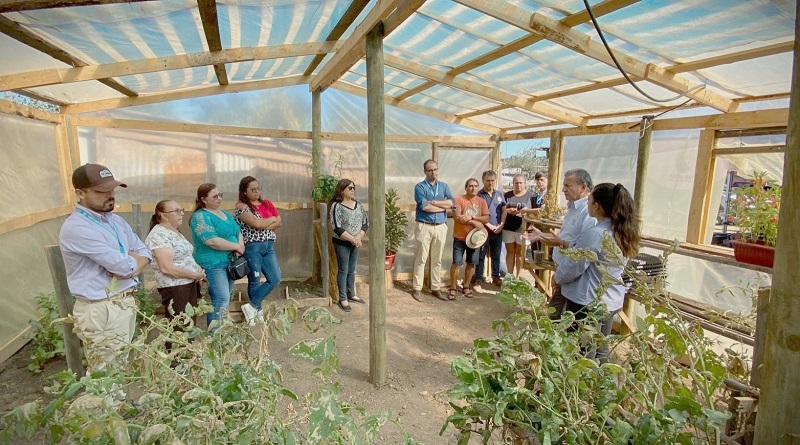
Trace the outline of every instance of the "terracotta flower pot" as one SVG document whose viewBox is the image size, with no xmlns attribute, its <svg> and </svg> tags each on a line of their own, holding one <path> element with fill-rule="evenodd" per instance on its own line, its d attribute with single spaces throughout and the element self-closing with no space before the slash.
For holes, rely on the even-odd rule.
<svg viewBox="0 0 800 445">
<path fill-rule="evenodd" d="M 386 252 L 385 259 L 385 270 L 391 270 L 393 266 L 395 260 L 396 254 L 396 252 L 394 252 L 388 251 L 390 252 Z"/>
<path fill-rule="evenodd" d="M 775 248 L 773 247 L 754 243 L 738 241 L 730 241 L 734 249 L 734 255 L 736 260 L 741 262 L 772 268 L 774 261 L 774 256 Z"/>
</svg>

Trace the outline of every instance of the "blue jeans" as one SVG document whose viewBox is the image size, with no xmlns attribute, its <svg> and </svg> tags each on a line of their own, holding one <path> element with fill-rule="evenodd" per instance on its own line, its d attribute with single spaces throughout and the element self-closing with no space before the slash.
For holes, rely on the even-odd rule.
<svg viewBox="0 0 800 445">
<path fill-rule="evenodd" d="M 227 262 L 223 262 L 206 269 L 205 270 L 209 286 L 208 290 L 210 295 L 213 308 L 213 312 L 207 314 L 207 324 L 209 327 L 209 331 L 213 333 L 219 326 L 211 327 L 212 322 L 219 319 L 223 314 L 223 309 L 228 310 L 234 283 L 229 277 L 227 273 Z"/>
<path fill-rule="evenodd" d="M 244 255 L 250 269 L 248 276 L 248 295 L 252 306 L 258 310 L 262 309 L 262 303 L 273 289 L 281 282 L 281 271 L 274 248 L 274 240 L 269 240 L 262 242 L 254 242 L 246 245 Z M 266 280 L 262 285 L 261 280 L 262 273 Z"/>
<path fill-rule="evenodd" d="M 480 254 L 479 261 L 476 265 L 475 280 L 482 280 L 484 276 L 485 259 L 487 255 L 487 249 L 492 261 L 492 268 L 491 275 L 492 279 L 500 279 L 501 264 L 505 264 L 504 260 L 501 263 L 501 253 L 503 245 L 502 240 L 502 235 L 498 234 L 494 235 L 490 234 L 487 241 L 480 249 Z"/>
<path fill-rule="evenodd" d="M 345 301 L 350 297 L 355 296 L 355 274 L 358 257 L 359 249 L 348 242 L 334 239 L 333 243 L 338 265 L 337 280 L 337 284 L 339 291 L 339 301 Z"/>
</svg>

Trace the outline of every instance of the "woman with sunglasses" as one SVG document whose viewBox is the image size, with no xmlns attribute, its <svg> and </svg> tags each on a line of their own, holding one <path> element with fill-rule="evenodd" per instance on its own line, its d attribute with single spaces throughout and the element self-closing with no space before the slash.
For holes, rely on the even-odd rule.
<svg viewBox="0 0 800 445">
<path fill-rule="evenodd" d="M 213 333 L 222 321 L 217 321 L 228 308 L 234 283 L 227 273 L 227 269 L 230 254 L 243 255 L 245 248 L 241 232 L 238 225 L 230 214 L 220 208 L 223 196 L 214 183 L 205 183 L 198 187 L 196 198 L 196 209 L 191 219 L 192 236 L 195 248 L 194 257 L 197 262 L 205 271 L 214 312 L 207 314 L 208 330 Z"/>
<path fill-rule="evenodd" d="M 205 279 L 205 273 L 193 258 L 193 245 L 177 230 L 181 227 L 184 217 L 184 211 L 178 203 L 172 200 L 162 200 L 156 204 L 154 213 L 151 218 L 149 233 L 145 241 L 146 246 L 150 249 L 153 255 L 152 266 L 155 270 L 156 285 L 164 306 L 166 318 L 171 322 L 177 314 L 183 313 L 188 303 L 196 309 L 198 301 L 201 296 L 199 283 Z"/>
<path fill-rule="evenodd" d="M 341 179 L 337 185 L 330 206 L 330 219 L 333 230 L 332 240 L 338 263 L 337 283 L 339 295 L 338 305 L 344 312 L 351 312 L 349 301 L 361 304 L 365 304 L 364 300 L 355 295 L 355 272 L 359 249 L 362 245 L 362 239 L 368 228 L 367 214 L 360 202 L 355 199 L 355 183 L 348 179 Z"/>
<path fill-rule="evenodd" d="M 282 226 L 282 218 L 273 203 L 261 196 L 261 186 L 254 176 L 246 176 L 239 181 L 239 194 L 234 217 L 242 231 L 245 244 L 245 251 L 244 255 L 250 269 L 248 276 L 248 289 L 249 303 L 243 305 L 242 309 L 246 322 L 252 325 L 263 320 L 262 303 L 270 293 L 281 281 L 281 272 L 274 246 L 277 237 L 275 231 Z M 262 276 L 267 280 L 261 283 Z"/>
</svg>

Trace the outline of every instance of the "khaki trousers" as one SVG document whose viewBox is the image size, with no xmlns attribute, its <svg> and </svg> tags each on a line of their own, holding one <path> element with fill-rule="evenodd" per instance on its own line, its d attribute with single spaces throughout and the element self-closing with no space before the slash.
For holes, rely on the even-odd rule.
<svg viewBox="0 0 800 445">
<path fill-rule="evenodd" d="M 424 277 L 425 268 L 429 255 L 431 262 L 431 291 L 438 290 L 441 288 L 441 261 L 448 229 L 447 224 L 432 225 L 419 222 L 415 222 L 414 232 L 415 238 L 415 256 L 413 278 L 413 289 L 416 291 L 421 291 Z"/>
<path fill-rule="evenodd" d="M 122 349 L 132 341 L 136 323 L 136 301 L 132 295 L 121 297 L 113 297 L 102 301 L 92 302 L 80 298 L 76 298 L 73 310 L 73 314 L 77 322 L 77 335 L 83 341 L 89 369 L 103 369 L 108 365 L 116 362 L 124 366 L 125 358 L 118 358 Z"/>
</svg>

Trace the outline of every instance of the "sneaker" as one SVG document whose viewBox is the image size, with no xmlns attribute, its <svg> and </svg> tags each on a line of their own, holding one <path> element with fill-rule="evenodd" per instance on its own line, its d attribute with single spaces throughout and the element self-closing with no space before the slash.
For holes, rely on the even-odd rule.
<svg viewBox="0 0 800 445">
<path fill-rule="evenodd" d="M 257 314 L 255 319 L 256 323 L 264 323 L 264 319 L 263 310 L 259 310 L 258 309 Z"/>
<path fill-rule="evenodd" d="M 247 323 L 252 326 L 255 325 L 256 318 L 258 314 L 258 310 L 254 308 L 251 304 L 247 303 L 243 305 L 242 304 L 241 309 Z"/>
</svg>

